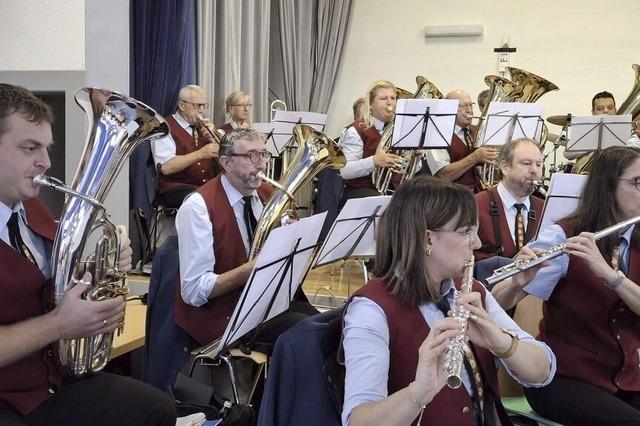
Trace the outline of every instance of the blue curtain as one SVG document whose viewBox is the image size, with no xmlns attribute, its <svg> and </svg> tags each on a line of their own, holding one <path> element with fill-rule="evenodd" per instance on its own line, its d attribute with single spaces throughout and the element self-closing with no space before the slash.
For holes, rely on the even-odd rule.
<svg viewBox="0 0 640 426">
<path fill-rule="evenodd" d="M 174 112 L 179 89 L 186 84 L 196 84 L 196 9 L 195 0 L 131 0 L 130 29 L 131 44 L 130 77 L 131 96 L 149 105 L 162 115 L 166 116 Z M 142 210 L 148 219 L 152 213 L 152 203 L 155 196 L 155 171 L 149 143 L 144 143 L 135 150 L 130 159 L 130 208 Z"/>
</svg>

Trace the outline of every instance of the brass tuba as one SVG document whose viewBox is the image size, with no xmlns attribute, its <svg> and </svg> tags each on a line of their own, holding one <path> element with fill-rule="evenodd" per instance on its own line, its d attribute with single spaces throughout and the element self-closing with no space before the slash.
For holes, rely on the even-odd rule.
<svg viewBox="0 0 640 426">
<path fill-rule="evenodd" d="M 634 84 L 631 91 L 625 100 L 621 105 L 616 112 L 617 115 L 631 114 L 634 125 L 640 117 L 640 64 L 634 64 L 632 65 L 635 75 Z M 592 160 L 595 150 L 578 158 L 572 168 L 571 173 L 578 174 L 588 174 L 590 170 Z"/>
<path fill-rule="evenodd" d="M 490 102 L 508 102 L 531 103 L 535 102 L 542 96 L 550 91 L 559 90 L 558 86 L 551 82 L 533 73 L 514 67 L 507 67 L 511 80 L 501 77 L 492 75 L 485 77 L 485 82 L 490 88 L 489 100 L 486 105 L 479 122 L 475 142 L 476 148 L 483 139 L 486 129 L 486 120 L 489 108 Z M 484 164 L 481 166 L 476 166 L 476 177 L 481 188 L 484 190 L 492 188 L 496 186 L 499 180 L 499 174 L 496 169 L 496 165 L 490 165 Z M 546 125 L 543 123 L 541 138 L 541 149 L 547 137 L 548 131 Z"/>
<path fill-rule="evenodd" d="M 403 150 L 397 154 L 403 157 L 402 163 L 397 167 L 390 168 L 384 167 L 375 167 L 372 173 L 372 181 L 378 191 L 382 194 L 386 194 L 390 185 L 392 177 L 394 173 L 399 173 L 401 176 L 400 184 L 413 176 L 416 173 L 419 162 L 419 158 L 413 150 Z M 442 99 L 443 95 L 437 87 L 425 77 L 420 75 L 416 77 L 417 90 L 414 95 L 403 89 L 398 89 L 398 99 Z M 394 127 L 394 122 L 392 121 L 386 125 L 382 134 L 381 139 L 376 149 L 376 153 L 382 150 L 389 150 L 392 142 Z"/>
<path fill-rule="evenodd" d="M 103 202 L 126 159 L 140 142 L 168 135 L 168 127 L 163 118 L 145 104 L 112 91 L 94 88 L 82 88 L 75 93 L 75 101 L 86 114 L 90 128 L 84 150 L 71 187 L 67 187 L 55 179 L 44 176 L 34 178 L 35 184 L 54 188 L 67 194 L 54 242 L 52 261 L 52 299 L 56 306 L 60 303 L 69 287 L 70 280 L 77 283 L 84 271 L 92 272 L 92 281 L 84 297 L 91 301 L 98 301 L 126 295 L 128 290 L 125 282 L 126 274 L 118 269 L 120 240 L 117 229 L 108 218 Z M 110 358 L 114 331 L 93 336 L 59 341 L 54 345 L 57 362 L 62 373 L 69 378 L 78 378 L 102 370 Z M 95 250 L 89 257 L 83 259 L 83 252 L 90 236 L 99 229 L 103 231 L 93 235 L 97 240 Z"/>
<path fill-rule="evenodd" d="M 312 179 L 321 171 L 326 168 L 340 169 L 346 165 L 346 158 L 336 143 L 330 138 L 310 126 L 304 125 L 296 125 L 293 130 L 293 138 L 297 144 L 296 154 L 277 187 L 280 190 L 276 190 L 266 204 L 258 221 L 248 259 L 254 259 L 258 254 L 271 230 L 278 225 L 281 217 L 286 211 L 292 207 L 293 199 L 297 191 Z"/>
</svg>

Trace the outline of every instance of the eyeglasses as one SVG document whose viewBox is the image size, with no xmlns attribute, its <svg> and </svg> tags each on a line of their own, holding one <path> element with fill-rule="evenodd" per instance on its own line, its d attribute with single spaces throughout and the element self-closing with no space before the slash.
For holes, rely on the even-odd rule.
<svg viewBox="0 0 640 426">
<path fill-rule="evenodd" d="M 476 104 L 472 102 L 468 102 L 470 103 L 459 103 L 458 106 L 459 109 L 465 109 L 470 107 L 474 107 L 472 106 Z"/>
<path fill-rule="evenodd" d="M 209 105 L 208 103 L 198 103 L 182 100 L 180 101 L 191 105 L 197 109 L 204 109 L 204 110 L 208 109 Z"/>
<path fill-rule="evenodd" d="M 625 178 L 621 178 L 618 180 L 624 181 L 630 184 L 635 187 L 636 190 L 640 191 L 640 179 L 636 178 L 631 178 L 629 179 Z"/>
<path fill-rule="evenodd" d="M 456 233 L 460 235 L 467 236 L 465 237 L 469 238 L 471 242 L 477 235 L 478 229 L 478 226 L 468 227 L 464 229 L 453 230 L 439 229 L 434 230 L 437 232 L 451 232 Z"/>
<path fill-rule="evenodd" d="M 271 153 L 268 151 L 260 151 L 262 152 L 255 151 L 251 151 L 247 153 L 233 153 L 228 156 L 235 157 L 241 157 L 248 158 L 252 163 L 256 164 L 262 159 L 267 161 L 271 159 Z"/>
<path fill-rule="evenodd" d="M 252 104 L 251 103 L 247 103 L 245 104 L 240 104 L 230 105 L 233 107 L 252 108 Z"/>
</svg>

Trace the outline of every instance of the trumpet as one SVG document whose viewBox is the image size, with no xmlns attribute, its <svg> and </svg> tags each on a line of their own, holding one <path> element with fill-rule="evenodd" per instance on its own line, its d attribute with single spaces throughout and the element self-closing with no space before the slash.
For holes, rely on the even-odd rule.
<svg viewBox="0 0 640 426">
<path fill-rule="evenodd" d="M 205 129 L 211 138 L 214 142 L 219 142 L 222 135 L 219 133 L 219 129 L 215 128 L 215 125 L 214 127 L 214 131 L 213 131 L 207 126 L 206 126 L 204 122 L 205 118 L 202 114 L 198 114 L 197 116 L 197 120 L 196 125 L 197 129 Z"/>
<path fill-rule="evenodd" d="M 539 254 L 536 258 L 527 260 L 520 259 L 495 270 L 493 274 L 485 280 L 489 287 L 501 281 L 542 263 L 543 262 L 565 254 L 566 243 L 562 243 L 551 247 Z M 640 215 L 613 225 L 595 233 L 594 236 L 595 240 L 599 240 L 624 229 L 636 223 L 640 222 Z"/>
<path fill-rule="evenodd" d="M 466 327 L 467 320 L 471 313 L 466 309 L 458 305 L 456 301 L 461 294 L 465 294 L 470 292 L 473 281 L 474 259 L 472 258 L 465 266 L 464 278 L 461 287 L 460 291 L 454 289 L 454 303 L 451 310 L 451 316 L 463 325 L 459 333 L 450 340 L 445 357 L 444 364 L 444 369 L 447 375 L 446 383 L 450 388 L 456 389 L 462 385 L 461 374 L 465 354 L 468 349 L 465 341 Z"/>
</svg>

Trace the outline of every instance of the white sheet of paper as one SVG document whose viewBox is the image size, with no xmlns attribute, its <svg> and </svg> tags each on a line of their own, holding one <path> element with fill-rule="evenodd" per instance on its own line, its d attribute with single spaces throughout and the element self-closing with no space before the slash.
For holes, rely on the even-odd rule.
<svg viewBox="0 0 640 426">
<path fill-rule="evenodd" d="M 551 225 L 570 214 L 576 209 L 588 176 L 579 174 L 556 173 L 551 176 L 549 188 L 542 213 L 542 217 L 538 233 L 547 226 Z"/>
<path fill-rule="evenodd" d="M 392 142 L 392 148 L 417 148 L 421 146 L 427 148 L 449 148 L 452 139 L 459 100 L 435 99 L 402 99 L 397 101 Z M 427 109 L 431 115 L 427 125 L 423 144 L 420 139 Z M 418 114 L 415 116 L 408 116 L 403 114 Z"/>
<path fill-rule="evenodd" d="M 298 288 L 310 265 L 313 250 L 309 249 L 294 256 L 294 261 L 290 270 L 286 272 L 282 287 L 278 291 L 277 286 L 283 273 L 283 268 L 285 261 L 278 262 L 270 266 L 265 266 L 288 255 L 294 250 L 296 242 L 300 239 L 298 250 L 309 247 L 317 243 L 326 216 L 326 212 L 301 219 L 295 223 L 277 228 L 270 232 L 256 261 L 256 265 L 247 282 L 252 284 L 245 286 L 228 325 L 222 339 L 223 344 L 219 346 L 218 352 L 261 324 L 264 317 L 269 307 L 270 302 L 275 294 L 275 299 L 266 321 L 285 311 Z"/>
<path fill-rule="evenodd" d="M 305 124 L 315 128 L 317 130 L 324 131 L 327 115 L 325 114 L 313 112 L 299 111 L 291 111 L 277 110 L 272 121 L 275 122 L 283 122 L 291 124 L 292 129 L 296 124 Z"/>
<path fill-rule="evenodd" d="M 489 110 L 487 116 L 487 124 L 483 139 L 478 146 L 501 146 L 510 140 L 521 138 L 528 138 L 539 139 L 543 122 L 541 120 L 543 113 L 541 104 L 531 103 L 493 102 L 489 104 Z M 509 135 L 512 119 L 516 114 L 518 119 L 514 122 L 513 131 L 513 135 Z"/>
<path fill-rule="evenodd" d="M 273 156 L 278 157 L 292 136 L 292 131 L 295 124 L 280 122 L 273 122 L 271 123 L 253 123 L 252 127 L 257 131 L 263 133 L 266 138 L 269 134 L 271 136 L 266 139 L 267 149 Z"/>
<path fill-rule="evenodd" d="M 374 212 L 378 208 L 376 224 L 390 201 L 391 196 L 376 196 L 348 200 L 340 212 L 328 234 L 318 254 L 314 267 L 316 267 L 349 257 L 356 258 L 373 257 L 375 253 L 375 223 L 367 228 L 361 240 L 357 242 L 365 227 L 367 220 Z M 353 247 L 353 252 L 349 255 Z"/>
<path fill-rule="evenodd" d="M 572 117 L 571 121 L 569 141 L 566 148 L 565 152 L 580 151 L 587 151 L 606 148 L 612 146 L 625 146 L 632 132 L 632 127 L 631 123 L 632 119 L 630 114 L 624 115 L 610 115 L 584 116 Z M 599 142 L 600 134 L 600 123 L 602 123 L 602 140 Z"/>
</svg>

